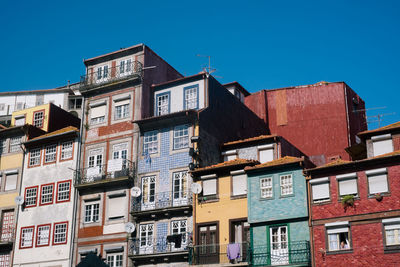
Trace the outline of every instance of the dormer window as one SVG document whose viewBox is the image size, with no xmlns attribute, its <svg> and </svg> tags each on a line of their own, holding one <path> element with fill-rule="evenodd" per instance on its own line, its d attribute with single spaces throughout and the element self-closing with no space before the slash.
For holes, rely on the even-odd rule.
<svg viewBox="0 0 400 267">
<path fill-rule="evenodd" d="M 373 156 L 377 156 L 392 152 L 393 152 L 393 144 L 391 134 L 383 134 L 385 135 L 380 135 L 371 137 L 373 148 Z"/>
<path fill-rule="evenodd" d="M 131 59 L 126 59 L 128 60 L 124 60 L 120 61 L 119 71 L 121 75 L 126 75 L 130 74 L 130 73 L 132 69 L 132 63 Z"/>
<path fill-rule="evenodd" d="M 237 150 L 230 150 L 228 151 L 222 152 L 222 156 L 224 157 L 224 162 L 226 161 L 235 160 L 237 157 Z"/>
<path fill-rule="evenodd" d="M 170 93 L 168 92 L 164 93 L 162 93 L 157 95 L 156 98 L 156 115 L 158 116 L 168 114 L 170 113 Z"/>
<path fill-rule="evenodd" d="M 258 159 L 260 163 L 263 163 L 268 162 L 274 160 L 274 144 L 267 144 L 269 145 L 265 145 L 259 146 L 257 147 L 258 151 Z"/>
<path fill-rule="evenodd" d="M 194 86 L 185 87 L 184 90 L 184 108 L 185 110 L 192 109 L 197 109 L 198 107 L 198 85 L 192 85 Z"/>
</svg>

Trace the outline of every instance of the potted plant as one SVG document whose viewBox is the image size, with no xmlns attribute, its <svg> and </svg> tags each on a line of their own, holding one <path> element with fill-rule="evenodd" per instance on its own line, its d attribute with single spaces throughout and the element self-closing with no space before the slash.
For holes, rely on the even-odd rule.
<svg viewBox="0 0 400 267">
<path fill-rule="evenodd" d="M 345 195 L 341 200 L 342 204 L 345 208 L 348 207 L 353 206 L 354 204 L 354 196 L 352 195 Z"/>
<path fill-rule="evenodd" d="M 376 193 L 375 195 L 375 199 L 379 202 L 382 201 L 383 197 L 380 193 Z"/>
</svg>

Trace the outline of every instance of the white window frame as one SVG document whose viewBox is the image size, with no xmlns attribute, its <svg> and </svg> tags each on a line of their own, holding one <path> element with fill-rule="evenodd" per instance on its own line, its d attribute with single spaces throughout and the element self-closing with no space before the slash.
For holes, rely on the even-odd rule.
<svg viewBox="0 0 400 267">
<path fill-rule="evenodd" d="M 326 201 L 330 201 L 330 184 L 329 177 L 322 177 L 324 178 L 319 178 L 310 180 L 311 190 L 312 194 L 311 197 L 314 203 L 324 202 Z M 327 192 L 324 191 L 327 189 Z M 323 191 L 323 193 L 320 192 Z"/>
<path fill-rule="evenodd" d="M 29 248 L 33 247 L 34 235 L 34 226 L 30 226 L 32 227 L 27 227 L 21 228 L 21 234 L 20 239 L 21 239 L 20 243 L 20 247 L 23 248 Z"/>
<path fill-rule="evenodd" d="M 158 153 L 158 131 L 148 131 L 150 132 L 145 132 L 143 138 L 143 155 L 150 154 L 154 154 Z"/>
<path fill-rule="evenodd" d="M 37 205 L 38 187 L 33 187 L 29 188 L 26 188 L 25 191 L 25 206 L 28 207 L 35 206 Z"/>
<path fill-rule="evenodd" d="M 51 184 L 42 185 L 41 187 L 40 204 L 40 205 L 44 205 L 53 203 L 53 202 L 54 185 L 53 183 Z"/>
<path fill-rule="evenodd" d="M 184 149 L 189 147 L 189 126 L 187 125 L 178 125 L 180 126 L 175 126 L 173 132 L 173 149 L 175 150 Z"/>
<path fill-rule="evenodd" d="M 67 243 L 68 224 L 67 222 L 62 222 L 64 223 L 54 223 L 54 231 L 53 240 L 53 244 L 57 245 L 58 244 L 63 244 Z"/>
<path fill-rule="evenodd" d="M 165 115 L 170 113 L 170 93 L 168 92 L 164 93 L 163 93 L 156 95 L 156 116 L 158 116 Z"/>
<path fill-rule="evenodd" d="M 244 171 L 245 170 L 237 170 L 239 171 L 234 171 L 230 172 L 232 181 L 232 191 L 231 196 L 234 197 L 238 197 L 247 195 L 247 176 Z M 242 185 L 245 187 L 243 188 L 236 188 L 240 185 Z"/>
<path fill-rule="evenodd" d="M 148 223 L 150 224 L 140 224 L 139 227 L 140 228 L 139 231 L 140 247 L 143 248 L 151 247 L 153 246 L 154 228 L 154 224 L 152 223 Z"/>
<path fill-rule="evenodd" d="M 187 230 L 187 220 L 175 220 L 171 221 L 171 235 L 182 234 L 182 246 L 183 248 L 185 244 L 186 246 L 187 240 L 186 236 Z"/>
<path fill-rule="evenodd" d="M 38 112 L 34 112 L 33 117 L 34 115 L 33 124 L 33 125 L 39 128 L 42 128 L 43 126 L 44 119 L 44 115 L 45 111 L 36 111 Z M 40 115 L 42 116 L 39 116 Z"/>
<path fill-rule="evenodd" d="M 356 173 L 347 173 L 349 174 L 338 175 L 337 174 L 336 179 L 338 182 L 338 190 L 339 194 L 338 195 L 342 198 L 343 196 L 350 195 L 357 197 L 359 193 L 358 186 L 358 178 Z M 351 193 L 346 191 L 344 192 L 343 193 L 341 187 L 342 189 L 343 184 L 349 184 L 351 183 L 355 183 L 355 190 L 356 192 Z"/>
<path fill-rule="evenodd" d="M 49 224 L 47 225 L 40 225 L 37 227 L 37 231 L 36 246 L 46 246 L 50 244 L 50 237 L 51 225 Z"/>
<path fill-rule="evenodd" d="M 352 249 L 351 240 L 350 226 L 348 222 L 344 221 L 345 222 L 339 222 L 329 223 L 325 224 L 326 229 L 327 241 L 327 250 L 331 252 L 335 252 L 339 251 L 350 250 Z M 341 234 L 346 234 L 347 232 L 347 239 L 343 240 L 342 241 L 340 240 Z M 341 242 L 343 241 L 345 246 L 345 247 L 341 248 Z"/>
<path fill-rule="evenodd" d="M 109 266 L 110 267 L 122 267 L 123 265 L 123 253 L 107 253 L 107 263 Z"/>
<path fill-rule="evenodd" d="M 70 193 L 71 185 L 71 181 L 64 181 L 66 182 L 61 182 L 57 183 L 57 202 L 62 202 L 69 201 L 70 199 Z"/>
<path fill-rule="evenodd" d="M 11 153 L 14 152 L 20 152 L 21 150 L 21 149 L 20 145 L 22 140 L 22 136 L 19 136 L 15 137 L 11 137 L 10 140 L 9 152 Z"/>
<path fill-rule="evenodd" d="M 65 160 L 73 158 L 73 141 L 66 141 L 61 144 L 61 160 Z"/>
<path fill-rule="evenodd" d="M 264 177 L 260 179 L 260 197 L 263 199 L 268 199 L 273 198 L 273 177 Z"/>
<path fill-rule="evenodd" d="M 44 163 L 52 163 L 56 162 L 57 154 L 57 144 L 52 144 L 45 147 L 45 158 Z"/>
<path fill-rule="evenodd" d="M 290 196 L 294 194 L 293 177 L 293 175 L 291 174 L 283 174 L 282 176 L 281 174 L 279 178 L 280 182 L 280 190 L 281 196 Z M 285 179 L 288 179 L 288 182 L 285 181 Z"/>
<path fill-rule="evenodd" d="M 396 246 L 396 247 L 400 246 L 400 217 L 396 218 L 384 219 L 382 221 L 384 234 L 385 246 L 390 247 Z M 390 236 L 394 237 L 390 240 L 391 238 L 387 238 Z M 387 234 L 391 233 L 391 235 Z"/>
<path fill-rule="evenodd" d="M 391 134 L 383 134 L 385 135 L 372 136 L 371 138 L 373 150 L 373 156 L 377 156 L 393 152 L 393 142 Z"/>
<path fill-rule="evenodd" d="M 92 223 L 99 222 L 100 218 L 100 203 L 98 202 L 91 203 L 93 202 L 85 204 L 84 205 L 84 215 L 83 213 L 84 219 L 84 223 Z"/>
<path fill-rule="evenodd" d="M 40 165 L 41 157 L 41 148 L 34 148 L 36 149 L 31 149 L 29 153 L 29 166 L 36 166 Z"/>
<path fill-rule="evenodd" d="M 377 194 L 388 193 L 389 191 L 388 175 L 387 170 L 386 168 L 379 168 L 381 169 L 370 170 L 365 172 L 367 177 L 368 183 L 368 191 L 369 195 L 373 195 Z M 379 180 L 384 180 L 384 184 L 379 184 L 377 189 L 372 187 L 377 184 L 375 183 L 380 181 Z"/>
<path fill-rule="evenodd" d="M 198 85 L 192 85 L 194 86 L 189 86 L 185 88 L 184 87 L 184 92 L 185 110 L 194 109 L 198 109 L 198 105 L 199 99 L 198 101 L 199 90 Z"/>
<path fill-rule="evenodd" d="M 115 105 L 114 112 L 114 120 L 123 119 L 129 117 L 129 103 L 121 105 Z"/>
</svg>

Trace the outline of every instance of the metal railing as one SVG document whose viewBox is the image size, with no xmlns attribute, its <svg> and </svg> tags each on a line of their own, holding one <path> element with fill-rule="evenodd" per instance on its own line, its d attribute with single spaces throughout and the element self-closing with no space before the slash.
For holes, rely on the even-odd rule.
<svg viewBox="0 0 400 267">
<path fill-rule="evenodd" d="M 128 66 L 126 63 L 122 69 L 120 66 L 111 67 L 104 70 L 104 67 L 100 67 L 101 71 L 99 73 L 98 69 L 93 69 L 93 72 L 86 75 L 82 75 L 80 81 L 80 86 L 85 88 L 89 88 L 113 82 L 120 80 L 128 79 L 134 77 L 141 77 L 142 75 L 143 66 L 141 62 L 137 61 L 132 61 Z"/>
<path fill-rule="evenodd" d="M 193 246 L 189 248 L 189 264 L 192 265 L 215 264 L 229 264 L 227 263 L 236 264 L 242 264 L 247 265 L 249 261 L 249 256 L 251 255 L 249 249 L 250 248 L 249 243 L 245 242 L 244 243 L 230 244 L 221 244 L 199 245 Z M 237 255 L 230 255 L 228 258 L 228 246 L 232 245 L 237 245 L 236 250 L 238 247 Z"/>
<path fill-rule="evenodd" d="M 14 242 L 15 238 L 15 229 L 14 227 L 10 227 L 5 229 L 1 228 L 0 229 L 0 243 L 9 243 Z"/>
<path fill-rule="evenodd" d="M 188 246 L 187 244 L 189 240 L 189 236 L 186 232 L 185 234 L 175 235 L 180 241 L 180 245 L 178 240 L 177 244 L 176 242 L 169 242 L 175 239 L 171 236 L 167 236 L 163 237 L 142 239 L 138 238 L 130 239 L 129 242 L 129 256 L 154 254 L 167 253 L 172 253 L 177 252 L 188 251 Z"/>
<path fill-rule="evenodd" d="M 257 246 L 253 247 L 250 251 L 251 254 L 249 258 L 252 266 L 260 266 L 279 265 L 302 264 L 309 265 L 311 262 L 310 246 L 309 241 L 296 241 L 292 242 L 289 242 L 288 246 L 282 248 L 278 248 L 273 251 L 269 245 L 261 246 Z"/>
<path fill-rule="evenodd" d="M 92 167 L 83 168 L 75 171 L 75 184 L 77 185 L 88 184 L 105 180 L 109 179 L 111 180 L 117 178 L 123 177 L 127 177 L 132 180 L 134 176 L 134 162 L 127 160 L 122 160 L 120 165 L 115 163 L 112 167 L 110 164 L 104 164 Z"/>
<path fill-rule="evenodd" d="M 138 212 L 150 210 L 164 209 L 166 208 L 187 206 L 191 206 L 193 202 L 192 194 L 187 190 L 185 191 L 176 192 L 170 191 L 160 192 L 153 194 L 147 194 L 142 192 L 141 196 L 132 198 L 132 212 Z"/>
</svg>

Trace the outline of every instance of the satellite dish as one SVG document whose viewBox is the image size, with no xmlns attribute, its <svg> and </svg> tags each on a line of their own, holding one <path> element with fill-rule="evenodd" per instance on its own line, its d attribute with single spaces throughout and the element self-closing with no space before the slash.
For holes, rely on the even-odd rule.
<svg viewBox="0 0 400 267">
<path fill-rule="evenodd" d="M 22 205 L 24 202 L 24 198 L 22 196 L 19 196 L 15 197 L 15 203 L 18 205 Z"/>
<path fill-rule="evenodd" d="M 202 191 L 202 187 L 201 185 L 197 183 L 193 183 L 191 186 L 191 189 L 192 193 L 197 194 L 198 194 Z"/>
<path fill-rule="evenodd" d="M 141 194 L 141 189 L 138 187 L 132 187 L 131 190 L 131 195 L 134 197 L 139 197 Z"/>
<path fill-rule="evenodd" d="M 125 227 L 125 232 L 128 233 L 133 233 L 135 230 L 135 225 L 131 222 L 129 222 L 125 224 L 124 229 Z"/>
</svg>

